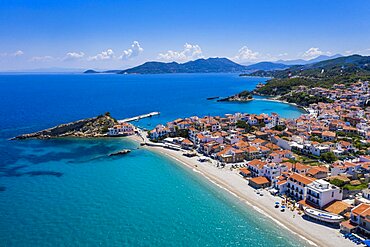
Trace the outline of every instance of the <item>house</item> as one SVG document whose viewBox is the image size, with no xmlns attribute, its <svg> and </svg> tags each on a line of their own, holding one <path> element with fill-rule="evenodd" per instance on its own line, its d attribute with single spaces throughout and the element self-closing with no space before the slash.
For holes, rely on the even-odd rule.
<svg viewBox="0 0 370 247">
<path fill-rule="evenodd" d="M 260 157 L 260 153 L 258 148 L 254 146 L 250 146 L 242 149 L 244 150 L 246 155 L 246 159 L 249 160 L 255 159 Z"/>
<path fill-rule="evenodd" d="M 312 182 L 313 183 L 308 184 L 306 188 L 307 192 L 306 197 L 306 202 L 307 202 L 316 206 L 321 209 L 325 206 L 334 201 L 338 201 L 342 200 L 343 196 L 343 194 L 342 189 L 339 188 L 321 179 L 320 179 Z"/>
<path fill-rule="evenodd" d="M 131 135 L 135 132 L 134 131 L 133 125 L 125 122 L 119 124 L 112 126 L 114 127 L 108 128 L 108 135 L 111 136 L 122 136 Z"/>
<path fill-rule="evenodd" d="M 265 188 L 270 186 L 270 181 L 266 178 L 262 176 L 258 176 L 260 177 L 255 177 L 249 180 L 249 185 L 252 187 L 256 189 Z"/>
<path fill-rule="evenodd" d="M 317 166 L 308 170 L 307 174 L 305 175 L 318 179 L 326 178 L 328 175 L 328 168 L 324 166 Z"/>
<path fill-rule="evenodd" d="M 361 168 L 361 164 L 357 164 L 349 162 L 345 162 L 337 161 L 331 165 L 331 176 L 337 176 L 341 174 L 347 174 L 352 176 L 356 174 Z"/>
<path fill-rule="evenodd" d="M 354 150 L 354 148 L 350 142 L 344 141 L 339 141 L 336 145 L 337 150 L 342 151 L 348 152 Z"/>
<path fill-rule="evenodd" d="M 324 206 L 323 210 L 333 214 L 344 216 L 345 218 L 349 218 L 350 217 L 350 213 L 353 207 L 349 204 L 343 201 L 334 201 L 328 204 L 329 205 Z"/>
<path fill-rule="evenodd" d="M 250 177 L 251 176 L 251 172 L 246 168 L 240 168 L 239 170 L 239 174 L 245 178 Z"/>
<path fill-rule="evenodd" d="M 154 129 L 150 131 L 150 139 L 157 139 L 163 137 L 167 135 L 169 131 L 168 128 L 163 125 L 157 125 Z"/>
<path fill-rule="evenodd" d="M 262 171 L 263 176 L 267 178 L 268 180 L 272 182 L 273 181 L 284 172 L 286 172 L 288 171 L 288 167 L 284 164 L 274 163 L 268 163 L 263 166 L 263 173 Z"/>
<path fill-rule="evenodd" d="M 308 185 L 312 183 L 315 179 L 296 173 L 294 173 L 288 178 L 286 194 L 298 200 L 302 200 L 306 198 L 307 188 Z"/>
<path fill-rule="evenodd" d="M 370 236 L 370 204 L 368 204 L 362 203 L 351 210 L 350 221 L 345 225 L 349 224 L 351 227 L 351 231 L 355 231 L 360 233 L 366 236 Z M 341 228 L 342 230 L 342 225 Z"/>
<path fill-rule="evenodd" d="M 181 146 L 183 149 L 191 149 L 193 148 L 193 144 L 189 139 L 185 138 L 183 141 L 182 139 Z"/>
<path fill-rule="evenodd" d="M 282 149 L 291 150 L 291 147 L 288 141 L 284 139 L 277 136 L 272 136 L 271 138 L 271 142 L 282 148 Z"/>
<path fill-rule="evenodd" d="M 325 141 L 331 141 L 335 140 L 336 134 L 335 132 L 329 131 L 323 131 L 321 135 L 321 138 Z"/>
<path fill-rule="evenodd" d="M 242 162 L 244 159 L 244 151 L 242 150 L 236 149 L 230 146 L 227 147 L 223 150 L 217 153 L 217 156 L 218 158 L 221 162 L 230 163 Z"/>
<path fill-rule="evenodd" d="M 313 168 L 311 166 L 302 164 L 297 162 L 297 163 L 294 164 L 293 163 L 291 168 L 292 172 L 300 174 L 306 175 L 309 170 Z"/>
<path fill-rule="evenodd" d="M 264 165 L 267 163 L 260 160 L 256 159 L 253 160 L 248 162 L 247 164 L 248 168 L 251 172 L 253 177 L 263 176 L 264 172 Z"/>
</svg>

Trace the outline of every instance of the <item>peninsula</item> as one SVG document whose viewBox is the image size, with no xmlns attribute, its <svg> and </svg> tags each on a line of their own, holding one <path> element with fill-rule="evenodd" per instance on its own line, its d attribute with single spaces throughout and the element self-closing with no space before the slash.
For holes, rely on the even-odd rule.
<svg viewBox="0 0 370 247">
<path fill-rule="evenodd" d="M 108 129 L 115 126 L 117 124 L 117 120 L 116 120 L 110 116 L 108 112 L 103 115 L 98 116 L 93 118 L 89 118 L 76 121 L 69 123 L 63 124 L 47 129 L 27 134 L 22 134 L 11 139 L 15 140 L 28 139 L 34 138 L 41 139 L 45 139 L 63 137 L 81 137 L 85 138 L 92 137 L 103 137 L 107 136 Z"/>
</svg>

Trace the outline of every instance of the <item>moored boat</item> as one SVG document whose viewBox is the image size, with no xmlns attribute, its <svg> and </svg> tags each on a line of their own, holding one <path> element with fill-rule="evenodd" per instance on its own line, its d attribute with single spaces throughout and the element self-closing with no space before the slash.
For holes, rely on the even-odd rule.
<svg viewBox="0 0 370 247">
<path fill-rule="evenodd" d="M 329 213 L 325 211 L 320 210 L 311 208 L 306 208 L 304 211 L 306 215 L 312 218 L 322 221 L 330 223 L 339 223 L 344 219 L 342 216 L 335 214 Z"/>
</svg>

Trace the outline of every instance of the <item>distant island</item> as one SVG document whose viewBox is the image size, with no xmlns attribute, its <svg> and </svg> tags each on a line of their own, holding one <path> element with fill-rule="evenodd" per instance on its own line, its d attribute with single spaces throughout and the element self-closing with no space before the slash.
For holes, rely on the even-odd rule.
<svg viewBox="0 0 370 247">
<path fill-rule="evenodd" d="M 266 62 L 262 62 L 246 66 L 234 62 L 226 58 L 217 58 L 199 59 L 195 60 L 184 63 L 170 62 L 168 63 L 151 61 L 153 62 L 147 62 L 143 64 L 129 69 L 123 70 L 109 70 L 100 72 L 95 70 L 90 69 L 83 72 L 89 74 L 98 73 L 105 73 L 128 74 L 153 74 L 176 73 L 249 73 L 260 70 L 265 70 L 284 69 L 290 67 L 280 63 Z"/>
</svg>

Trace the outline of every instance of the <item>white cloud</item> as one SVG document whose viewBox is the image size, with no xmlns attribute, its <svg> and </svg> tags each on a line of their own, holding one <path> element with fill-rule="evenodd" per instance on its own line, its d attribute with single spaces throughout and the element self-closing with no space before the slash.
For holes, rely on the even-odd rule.
<svg viewBox="0 0 370 247">
<path fill-rule="evenodd" d="M 94 56 L 89 57 L 88 60 L 90 61 L 103 60 L 107 60 L 115 58 L 115 57 L 114 53 L 112 49 L 107 49 L 106 51 L 102 51 L 102 52 Z"/>
<path fill-rule="evenodd" d="M 312 58 L 322 55 L 327 54 L 325 55 L 329 55 L 332 53 L 328 52 L 324 52 L 320 50 L 320 49 L 316 47 L 311 47 L 313 48 L 310 48 L 306 51 L 303 53 L 303 57 L 308 58 Z"/>
<path fill-rule="evenodd" d="M 63 59 L 64 60 L 75 60 L 83 58 L 86 55 L 82 52 L 68 52 Z"/>
<path fill-rule="evenodd" d="M 24 55 L 24 52 L 21 50 L 17 50 L 17 51 L 12 54 L 12 55 L 16 57 Z"/>
<path fill-rule="evenodd" d="M 127 59 L 131 58 L 136 57 L 145 50 L 141 47 L 139 42 L 138 41 L 134 41 L 130 48 L 126 50 L 124 50 L 122 55 L 118 58 L 123 59 Z"/>
<path fill-rule="evenodd" d="M 257 60 L 260 56 L 261 55 L 257 52 L 253 51 L 246 46 L 242 46 L 244 47 L 240 48 L 237 54 L 234 58 L 235 60 L 244 61 L 250 61 Z"/>
<path fill-rule="evenodd" d="M 31 58 L 30 61 L 35 62 L 46 62 L 54 60 L 54 57 L 50 56 L 35 56 Z"/>
<path fill-rule="evenodd" d="M 278 54 L 278 57 L 285 57 L 289 55 L 289 54 L 285 52 L 283 53 Z"/>
<path fill-rule="evenodd" d="M 183 50 L 179 51 L 175 51 L 169 50 L 165 53 L 160 53 L 158 56 L 159 59 L 167 61 L 185 61 L 197 59 L 203 57 L 203 54 L 200 46 L 198 45 L 194 45 L 187 43 L 186 43 Z"/>
<path fill-rule="evenodd" d="M 1 53 L 0 56 L 3 57 L 18 57 L 24 55 L 24 52 L 22 50 L 18 50 L 12 53 Z"/>
</svg>

